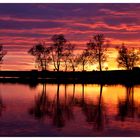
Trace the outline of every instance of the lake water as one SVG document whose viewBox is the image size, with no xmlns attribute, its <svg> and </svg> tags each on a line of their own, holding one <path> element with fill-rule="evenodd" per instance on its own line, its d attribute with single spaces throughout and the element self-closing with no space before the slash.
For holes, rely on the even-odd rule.
<svg viewBox="0 0 140 140">
<path fill-rule="evenodd" d="M 140 136 L 140 86 L 128 87 L 120 85 L 102 85 L 88 84 L 84 85 L 78 84 L 66 84 L 68 85 L 60 84 L 45 84 L 43 85 L 39 84 L 35 87 L 30 86 L 21 84 L 0 84 L 0 136 Z"/>
</svg>

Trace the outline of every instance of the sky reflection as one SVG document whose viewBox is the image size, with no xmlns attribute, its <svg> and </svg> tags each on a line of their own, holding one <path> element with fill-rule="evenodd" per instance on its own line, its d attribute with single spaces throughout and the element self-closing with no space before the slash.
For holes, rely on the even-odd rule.
<svg viewBox="0 0 140 140">
<path fill-rule="evenodd" d="M 57 84 L 45 84 L 43 85 L 39 84 L 36 88 L 32 88 L 26 85 L 14 84 L 0 84 L 1 89 L 0 94 L 0 132 L 0 136 L 139 136 L 139 131 L 140 125 L 139 121 L 140 117 L 140 113 L 139 90 L 140 86 L 128 87 L 118 85 L 114 86 L 102 85 L 94 85 L 82 84 L 84 85 L 70 84 L 63 85 Z"/>
</svg>

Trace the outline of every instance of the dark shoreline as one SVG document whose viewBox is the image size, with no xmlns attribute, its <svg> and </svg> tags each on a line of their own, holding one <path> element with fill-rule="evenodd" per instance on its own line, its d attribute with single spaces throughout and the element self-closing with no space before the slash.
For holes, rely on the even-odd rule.
<svg viewBox="0 0 140 140">
<path fill-rule="evenodd" d="M 103 72 L 98 71 L 86 72 L 88 71 L 82 72 L 63 72 L 45 71 L 4 71 L 0 71 L 0 83 L 19 83 L 35 85 L 39 83 L 49 83 L 72 84 L 79 84 L 77 83 L 86 84 L 118 84 L 133 85 L 140 84 L 140 70 L 138 69 L 134 70 L 129 70 L 131 71 L 126 70 L 122 70 L 106 71 L 101 71 Z"/>
</svg>

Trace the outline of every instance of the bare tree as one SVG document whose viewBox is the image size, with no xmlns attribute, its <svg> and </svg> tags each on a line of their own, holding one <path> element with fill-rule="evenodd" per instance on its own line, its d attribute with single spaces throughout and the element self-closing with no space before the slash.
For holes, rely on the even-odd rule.
<svg viewBox="0 0 140 140">
<path fill-rule="evenodd" d="M 7 52 L 3 50 L 3 46 L 4 45 L 0 44 L 0 64 L 2 64 L 3 60 L 3 58 L 6 54 Z"/>
<path fill-rule="evenodd" d="M 140 56 L 140 52 L 133 48 L 129 48 L 129 49 L 123 44 L 122 43 L 121 47 L 117 48 L 118 50 L 118 58 L 117 56 L 118 67 L 120 67 L 124 68 L 128 70 L 132 70 L 134 66 L 135 67 L 139 62 L 140 58 L 139 54 Z"/>
<path fill-rule="evenodd" d="M 89 58 L 90 54 L 89 56 L 89 52 L 87 49 L 83 50 L 82 55 L 81 53 L 77 59 L 77 64 L 81 64 L 82 66 L 82 71 L 85 71 L 85 66 L 90 63 Z"/>
<path fill-rule="evenodd" d="M 96 61 L 97 63 L 98 61 L 100 71 L 102 71 L 102 64 L 105 62 L 107 57 L 106 58 L 106 54 L 107 48 L 105 47 L 109 44 L 104 42 L 106 42 L 103 34 L 96 34 L 98 35 L 94 35 L 92 39 L 87 43 L 87 47 L 90 51 L 91 52 L 92 62 Z"/>
<path fill-rule="evenodd" d="M 67 45 L 69 46 L 69 53 L 70 51 L 69 55 L 70 54 L 68 58 L 68 60 L 69 64 L 68 62 L 70 69 L 72 69 L 73 73 L 75 71 L 78 64 L 78 59 L 79 59 L 77 55 L 75 54 L 74 53 L 75 46 L 76 45 L 72 44 Z"/>
<path fill-rule="evenodd" d="M 50 49 L 51 50 L 51 54 L 54 67 L 55 70 L 59 71 L 60 70 L 60 66 L 64 55 L 64 50 L 66 49 L 66 45 L 67 41 L 64 36 L 63 34 L 55 34 L 57 35 L 53 35 L 52 40 L 53 42 Z"/>
<path fill-rule="evenodd" d="M 71 67 L 73 72 L 75 71 L 78 64 L 77 62 L 78 58 L 77 56 L 73 54 L 73 56 L 72 54 L 69 58 L 69 62 L 70 66 Z"/>
<path fill-rule="evenodd" d="M 66 48 L 63 55 L 63 59 L 65 66 L 65 71 L 67 71 L 69 65 L 67 64 L 70 64 L 73 58 L 73 53 L 75 46 L 76 45 L 72 44 L 69 42 L 68 44 L 67 42 Z"/>
<path fill-rule="evenodd" d="M 34 56 L 35 57 L 35 61 L 39 69 L 41 68 L 41 70 L 46 70 L 46 68 L 48 64 L 51 60 L 50 55 L 49 57 L 50 51 L 50 49 L 45 47 L 45 43 L 38 43 L 32 47 L 28 52 L 30 54 Z"/>
</svg>

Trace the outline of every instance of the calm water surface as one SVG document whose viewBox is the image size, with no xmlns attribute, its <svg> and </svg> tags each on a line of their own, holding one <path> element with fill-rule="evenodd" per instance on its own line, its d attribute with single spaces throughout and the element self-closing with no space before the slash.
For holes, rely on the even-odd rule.
<svg viewBox="0 0 140 140">
<path fill-rule="evenodd" d="M 78 84 L 70 84 L 64 85 L 60 84 L 46 84 L 42 85 L 40 84 L 35 87 L 31 87 L 27 85 L 17 84 L 0 84 L 0 136 L 140 136 L 140 86 L 128 87 L 120 85 L 113 86 L 105 85 L 96 85 L 88 84 L 84 85 Z"/>
</svg>

